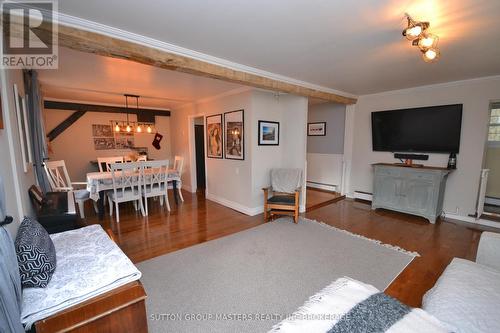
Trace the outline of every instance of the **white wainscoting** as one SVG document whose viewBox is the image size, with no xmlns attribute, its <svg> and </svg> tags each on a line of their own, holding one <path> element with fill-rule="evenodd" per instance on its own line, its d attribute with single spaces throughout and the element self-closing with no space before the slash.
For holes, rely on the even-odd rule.
<svg viewBox="0 0 500 333">
<path fill-rule="evenodd" d="M 335 191 L 340 188 L 342 180 L 343 154 L 327 154 L 307 153 L 307 185 L 313 187 Z"/>
</svg>

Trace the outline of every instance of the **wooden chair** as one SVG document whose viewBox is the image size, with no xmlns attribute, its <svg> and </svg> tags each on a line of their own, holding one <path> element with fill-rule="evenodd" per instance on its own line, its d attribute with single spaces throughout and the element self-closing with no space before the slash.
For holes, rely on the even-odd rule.
<svg viewBox="0 0 500 333">
<path fill-rule="evenodd" d="M 107 172 L 111 171 L 111 164 L 116 163 L 124 163 L 124 157 L 122 156 L 116 156 L 112 157 L 98 157 L 97 159 L 99 168 L 99 172 Z"/>
<path fill-rule="evenodd" d="M 184 157 L 180 156 L 175 156 L 174 165 L 173 164 L 173 169 L 175 169 L 179 175 L 179 177 L 182 176 L 183 167 Z M 182 196 L 181 186 L 177 186 L 177 190 L 180 198 L 182 202 L 184 202 L 183 195 Z M 173 185 L 172 182 L 169 182 L 168 185 L 168 189 L 173 189 Z"/>
<path fill-rule="evenodd" d="M 292 216 L 295 223 L 298 223 L 300 197 L 301 185 L 301 170 L 297 169 L 273 169 L 271 172 L 271 187 L 263 188 L 264 194 L 264 219 L 266 223 L 269 218 L 275 215 L 283 215 Z"/>
<path fill-rule="evenodd" d="M 57 161 L 46 161 L 44 164 L 44 168 L 46 172 L 49 182 L 53 191 L 58 192 L 73 192 L 75 200 L 78 205 L 80 217 L 83 219 L 85 218 L 84 209 L 84 202 L 90 199 L 90 193 L 85 189 L 75 189 L 75 185 L 85 186 L 88 184 L 85 182 L 71 182 L 64 160 Z M 98 210 L 95 202 L 93 202 L 96 213 L 98 212 Z"/>
<path fill-rule="evenodd" d="M 110 206 L 110 216 L 113 216 L 113 203 L 115 203 L 116 215 L 117 222 L 119 222 L 119 203 L 128 202 L 132 201 L 137 211 L 137 201 L 139 205 L 142 215 L 145 216 L 144 206 L 143 205 L 141 191 L 142 183 L 141 178 L 142 167 L 141 163 L 135 162 L 131 163 L 114 163 L 110 165 L 113 185 L 113 190 L 108 193 L 108 199 Z"/>
<path fill-rule="evenodd" d="M 146 216 L 148 216 L 148 208 L 147 199 L 153 197 L 160 197 L 160 205 L 163 206 L 164 199 L 166 204 L 168 212 L 171 210 L 168 198 L 167 187 L 167 177 L 169 162 L 168 160 L 160 160 L 158 161 L 151 161 L 141 162 L 142 166 L 141 170 L 142 174 L 142 181 L 143 185 L 142 196 L 144 199 L 144 203 Z"/>
</svg>

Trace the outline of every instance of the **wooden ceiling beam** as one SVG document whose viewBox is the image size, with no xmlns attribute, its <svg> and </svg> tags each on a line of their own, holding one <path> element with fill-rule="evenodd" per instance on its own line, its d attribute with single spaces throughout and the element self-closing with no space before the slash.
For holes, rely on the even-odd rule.
<svg viewBox="0 0 500 333">
<path fill-rule="evenodd" d="M 161 68 L 225 81 L 268 90 L 293 94 L 308 97 L 321 99 L 327 101 L 345 104 L 355 104 L 357 99 L 325 91 L 310 88 L 270 78 L 233 69 L 169 52 L 102 34 L 59 24 L 58 29 L 59 46 L 66 47 L 75 50 L 110 57 L 124 59 Z"/>
<path fill-rule="evenodd" d="M 48 100 L 44 100 L 44 108 L 48 109 L 65 110 L 70 110 L 92 112 L 117 113 L 121 113 L 126 114 L 126 113 L 139 115 L 143 114 L 147 114 L 153 116 L 169 116 L 172 114 L 168 111 L 157 109 L 149 109 L 130 107 L 128 108 L 124 107 L 110 106 L 106 105 L 90 104 L 67 102 L 54 101 Z"/>
</svg>

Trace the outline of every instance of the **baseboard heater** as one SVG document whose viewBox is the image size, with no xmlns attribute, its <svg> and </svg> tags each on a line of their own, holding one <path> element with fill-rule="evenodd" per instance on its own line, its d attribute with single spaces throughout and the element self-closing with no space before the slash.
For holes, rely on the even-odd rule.
<svg viewBox="0 0 500 333">
<path fill-rule="evenodd" d="M 310 187 L 326 190 L 335 192 L 337 189 L 337 185 L 323 183 L 311 181 L 307 181 L 306 183 L 307 183 L 306 185 Z"/>
<path fill-rule="evenodd" d="M 356 199 L 368 201 L 372 201 L 372 193 L 360 191 L 354 191 L 354 198 Z"/>
<path fill-rule="evenodd" d="M 492 197 L 490 197 L 486 196 L 485 199 L 485 203 L 488 204 L 498 206 L 500 206 L 500 198 Z"/>
</svg>

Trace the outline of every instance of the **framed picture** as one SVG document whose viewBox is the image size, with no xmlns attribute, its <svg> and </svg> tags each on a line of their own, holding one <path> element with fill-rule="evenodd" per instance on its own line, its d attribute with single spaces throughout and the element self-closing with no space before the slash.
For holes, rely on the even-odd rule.
<svg viewBox="0 0 500 333">
<path fill-rule="evenodd" d="M 224 155 L 226 159 L 244 160 L 244 110 L 233 111 L 224 113 L 225 146 Z"/>
<path fill-rule="evenodd" d="M 133 136 L 124 136 L 122 137 L 116 137 L 115 140 L 115 149 L 129 149 L 134 148 L 135 144 L 135 141 Z"/>
<path fill-rule="evenodd" d="M 14 84 L 14 90 L 15 108 L 18 127 L 21 152 L 23 163 L 23 172 L 27 173 L 31 162 L 32 163 L 30 142 L 29 135 L 29 128 L 27 116 L 26 104 L 24 99 L 20 95 L 16 84 Z"/>
<path fill-rule="evenodd" d="M 94 149 L 97 150 L 108 150 L 115 149 L 115 139 L 113 138 L 94 138 Z"/>
<path fill-rule="evenodd" d="M 207 158 L 223 158 L 223 139 L 222 118 L 222 114 L 216 114 L 218 115 L 207 116 L 206 119 L 207 151 Z"/>
<path fill-rule="evenodd" d="M 110 125 L 98 124 L 94 124 L 93 123 L 92 128 L 93 137 L 113 137 L 114 135 L 114 133 Z"/>
<path fill-rule="evenodd" d="M 308 123 L 308 136 L 326 136 L 326 122 L 314 122 L 312 123 Z"/>
<path fill-rule="evenodd" d="M 279 122 L 266 121 L 258 120 L 258 145 L 262 145 L 279 146 Z"/>
</svg>

